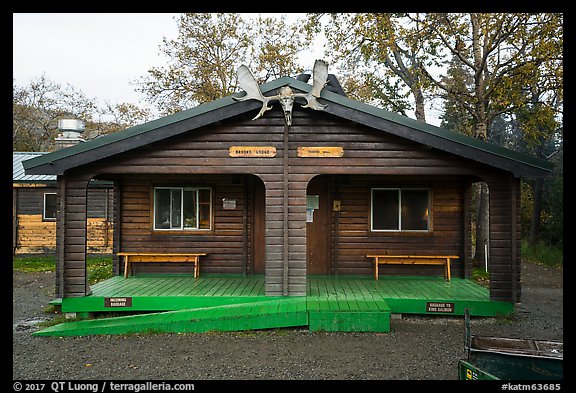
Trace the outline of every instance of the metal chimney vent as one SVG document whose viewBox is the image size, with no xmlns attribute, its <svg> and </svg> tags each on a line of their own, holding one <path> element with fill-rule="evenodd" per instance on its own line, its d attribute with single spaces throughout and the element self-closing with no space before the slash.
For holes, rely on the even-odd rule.
<svg viewBox="0 0 576 393">
<path fill-rule="evenodd" d="M 57 150 L 75 145 L 85 140 L 81 137 L 81 133 L 85 130 L 85 125 L 84 121 L 76 119 L 59 119 L 58 122 L 58 130 L 61 132 L 55 140 L 55 150 Z"/>
<path fill-rule="evenodd" d="M 58 120 L 58 129 L 63 132 L 70 131 L 74 132 L 79 133 L 83 132 L 85 128 L 85 124 L 82 120 L 74 119 L 62 119 Z"/>
</svg>

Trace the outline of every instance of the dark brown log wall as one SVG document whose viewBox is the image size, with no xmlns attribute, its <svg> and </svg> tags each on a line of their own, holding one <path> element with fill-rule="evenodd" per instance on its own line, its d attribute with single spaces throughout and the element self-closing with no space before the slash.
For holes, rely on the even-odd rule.
<svg viewBox="0 0 576 393">
<path fill-rule="evenodd" d="M 373 260 L 366 257 L 367 254 L 412 255 L 457 255 L 462 258 L 451 263 L 453 275 L 462 277 L 464 273 L 464 180 L 456 177 L 382 176 L 355 176 L 348 179 L 347 184 L 339 184 L 338 178 L 335 179 L 335 199 L 341 199 L 341 212 L 334 212 L 338 243 L 336 249 L 336 273 L 341 274 L 373 274 Z M 432 206 L 429 232 L 371 232 L 370 226 L 371 189 L 376 187 L 395 188 L 426 188 L 430 189 Z M 399 274 L 412 275 L 443 274 L 443 268 L 432 266 L 421 266 L 417 268 L 410 266 L 389 265 L 380 267 L 382 274 Z"/>
<path fill-rule="evenodd" d="M 249 236 L 251 226 L 244 224 L 245 195 L 244 190 L 244 177 L 235 175 L 155 176 L 136 175 L 121 180 L 121 209 L 120 250 L 126 252 L 201 252 L 208 253 L 201 260 L 201 273 L 220 273 L 239 274 L 244 273 L 250 245 L 245 237 L 245 227 Z M 213 221 L 211 230 L 187 231 L 178 230 L 160 231 L 152 229 L 152 210 L 153 190 L 154 186 L 173 186 L 210 187 L 212 191 L 212 201 Z M 143 264 L 135 266 L 140 272 L 190 272 L 190 265 L 184 264 Z M 223 210 L 223 198 L 236 199 L 236 208 L 232 210 Z M 246 216 L 247 224 L 250 222 L 250 217 Z"/>
<path fill-rule="evenodd" d="M 497 177 L 490 177 L 487 182 L 489 186 L 490 208 L 490 244 L 489 255 L 490 289 L 491 300 L 520 301 L 520 271 L 521 267 L 520 248 L 521 231 L 520 190 L 520 180 L 509 176 L 501 176 Z"/>
</svg>

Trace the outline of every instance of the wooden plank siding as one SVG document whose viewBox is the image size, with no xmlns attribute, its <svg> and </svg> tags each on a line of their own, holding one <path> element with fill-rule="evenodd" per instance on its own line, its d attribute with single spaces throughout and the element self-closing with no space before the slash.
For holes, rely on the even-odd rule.
<svg viewBox="0 0 576 393">
<path fill-rule="evenodd" d="M 334 248 L 336 262 L 335 270 L 336 274 L 364 274 L 369 275 L 373 273 L 373 261 L 365 256 L 371 254 L 408 255 L 459 255 L 462 259 L 451 262 L 452 272 L 455 277 L 464 277 L 464 191 L 465 183 L 463 179 L 455 177 L 389 176 L 358 176 L 350 177 L 344 184 L 339 184 L 339 179 L 335 178 L 335 194 L 333 198 L 341 200 L 341 211 L 332 213 L 339 218 L 333 221 L 335 236 L 338 240 Z M 429 232 L 371 232 L 370 222 L 371 188 L 428 188 L 431 194 L 431 216 Z M 394 265 L 387 265 L 380 268 L 382 274 L 426 275 L 443 274 L 442 267 L 422 266 L 417 270 L 410 266 Z"/>
<path fill-rule="evenodd" d="M 87 235 L 86 231 L 87 205 L 87 190 L 91 175 L 75 171 L 66 176 L 58 176 L 58 200 L 60 213 L 57 219 L 57 290 L 61 291 L 65 297 L 82 297 L 89 293 L 86 270 L 86 251 Z M 58 275 L 60 270 L 62 276 Z"/>
<path fill-rule="evenodd" d="M 385 249 L 395 253 L 432 252 L 461 255 L 468 260 L 464 247 L 470 243 L 467 233 L 469 222 L 463 215 L 469 209 L 469 182 L 489 177 L 494 208 L 491 224 L 496 242 L 491 254 L 494 258 L 494 298 L 510 300 L 510 278 L 505 270 L 511 258 L 510 241 L 510 180 L 507 173 L 476 162 L 321 112 L 315 112 L 294 107 L 292 127 L 286 127 L 282 112 L 276 106 L 263 117 L 253 122 L 254 111 L 212 124 L 93 163 L 83 168 L 83 176 L 119 181 L 120 194 L 114 202 L 118 207 L 120 223 L 118 227 L 115 250 L 134 251 L 143 248 L 147 250 L 181 252 L 191 250 L 208 253 L 202 272 L 243 272 L 249 247 L 243 228 L 242 210 L 246 195 L 242 185 L 232 185 L 231 175 L 254 174 L 265 184 L 266 238 L 266 295 L 306 295 L 306 189 L 310 180 L 317 175 L 334 175 L 333 192 L 342 198 L 342 208 L 332 237 L 337 240 L 334 269 L 339 274 L 369 274 L 371 265 L 365 255 Z M 174 234 L 161 235 L 150 232 L 150 187 L 161 182 L 177 185 L 182 182 L 213 187 L 214 225 L 212 233 L 189 236 Z M 420 187 L 428 185 L 433 193 L 433 232 L 422 234 L 369 234 L 370 187 L 382 185 Z M 82 238 L 80 222 L 86 219 L 85 194 L 86 180 L 67 172 L 66 189 L 66 243 L 67 293 L 80 293 L 82 260 L 86 245 Z M 277 156 L 265 158 L 241 158 L 229 156 L 229 147 L 242 146 L 273 146 Z M 297 157 L 297 147 L 331 146 L 344 148 L 344 155 L 340 158 Z M 220 210 L 223 197 L 238 199 L 238 208 L 234 211 Z M 464 275 L 463 267 L 454 265 L 456 275 Z M 340 184 L 341 175 L 346 177 L 348 183 Z"/>
<path fill-rule="evenodd" d="M 15 224 L 14 229 L 14 254 L 54 253 L 56 248 L 56 220 L 44 220 L 43 215 L 44 193 L 57 193 L 57 187 L 42 186 L 40 187 L 35 185 L 28 187 L 22 184 L 17 187 L 18 191 L 14 203 Z M 112 253 L 112 208 L 111 204 L 113 200 L 112 191 L 107 187 L 88 187 L 88 218 L 87 222 L 88 236 L 88 253 L 103 253 L 108 254 Z"/>
<path fill-rule="evenodd" d="M 490 290 L 491 299 L 496 300 L 508 299 L 514 301 L 520 301 L 520 287 L 519 283 L 521 263 L 520 252 L 521 229 L 520 224 L 521 219 L 520 200 L 520 180 L 508 175 L 486 179 L 489 187 L 490 219 L 490 243 L 489 256 Z"/>
<path fill-rule="evenodd" d="M 245 226 L 243 212 L 245 207 L 244 184 L 243 177 L 239 176 L 236 181 L 232 175 L 158 176 L 148 176 L 137 175 L 122 179 L 120 208 L 122 213 L 120 220 L 121 231 L 120 240 L 120 248 L 122 252 L 195 253 L 200 252 L 209 254 L 201 259 L 201 273 L 214 273 L 243 274 L 249 244 L 245 243 L 244 228 L 250 233 L 250 226 Z M 154 230 L 152 212 L 153 188 L 157 186 L 174 186 L 209 187 L 212 191 L 212 229 L 189 231 L 178 230 L 162 231 Z M 136 272 L 190 272 L 190 264 L 157 264 L 135 265 Z M 236 208 L 232 210 L 223 210 L 223 198 L 236 199 Z"/>
</svg>

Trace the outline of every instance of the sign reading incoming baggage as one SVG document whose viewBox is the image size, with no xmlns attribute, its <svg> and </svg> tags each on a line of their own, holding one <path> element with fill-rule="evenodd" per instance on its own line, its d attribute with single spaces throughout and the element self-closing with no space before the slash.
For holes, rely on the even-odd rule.
<svg viewBox="0 0 576 393">
<path fill-rule="evenodd" d="M 334 157 L 338 158 L 343 157 L 344 151 L 342 147 L 297 147 L 297 157 Z"/>
<path fill-rule="evenodd" d="M 120 307 L 132 307 L 132 297 L 105 297 L 104 300 L 105 307 L 109 308 Z"/>
</svg>

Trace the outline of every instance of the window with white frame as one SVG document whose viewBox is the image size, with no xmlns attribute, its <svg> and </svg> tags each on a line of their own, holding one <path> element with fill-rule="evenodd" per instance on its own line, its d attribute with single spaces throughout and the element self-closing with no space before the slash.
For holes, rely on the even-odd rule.
<svg viewBox="0 0 576 393">
<path fill-rule="evenodd" d="M 154 187 L 154 230 L 211 230 L 212 201 L 210 188 L 183 187 Z"/>
<path fill-rule="evenodd" d="M 429 231 L 430 221 L 430 194 L 429 189 L 410 189 L 388 188 L 373 188 L 371 194 L 371 231 Z"/>
<path fill-rule="evenodd" d="M 44 193 L 43 208 L 43 220 L 56 220 L 57 216 L 57 193 Z"/>
</svg>

